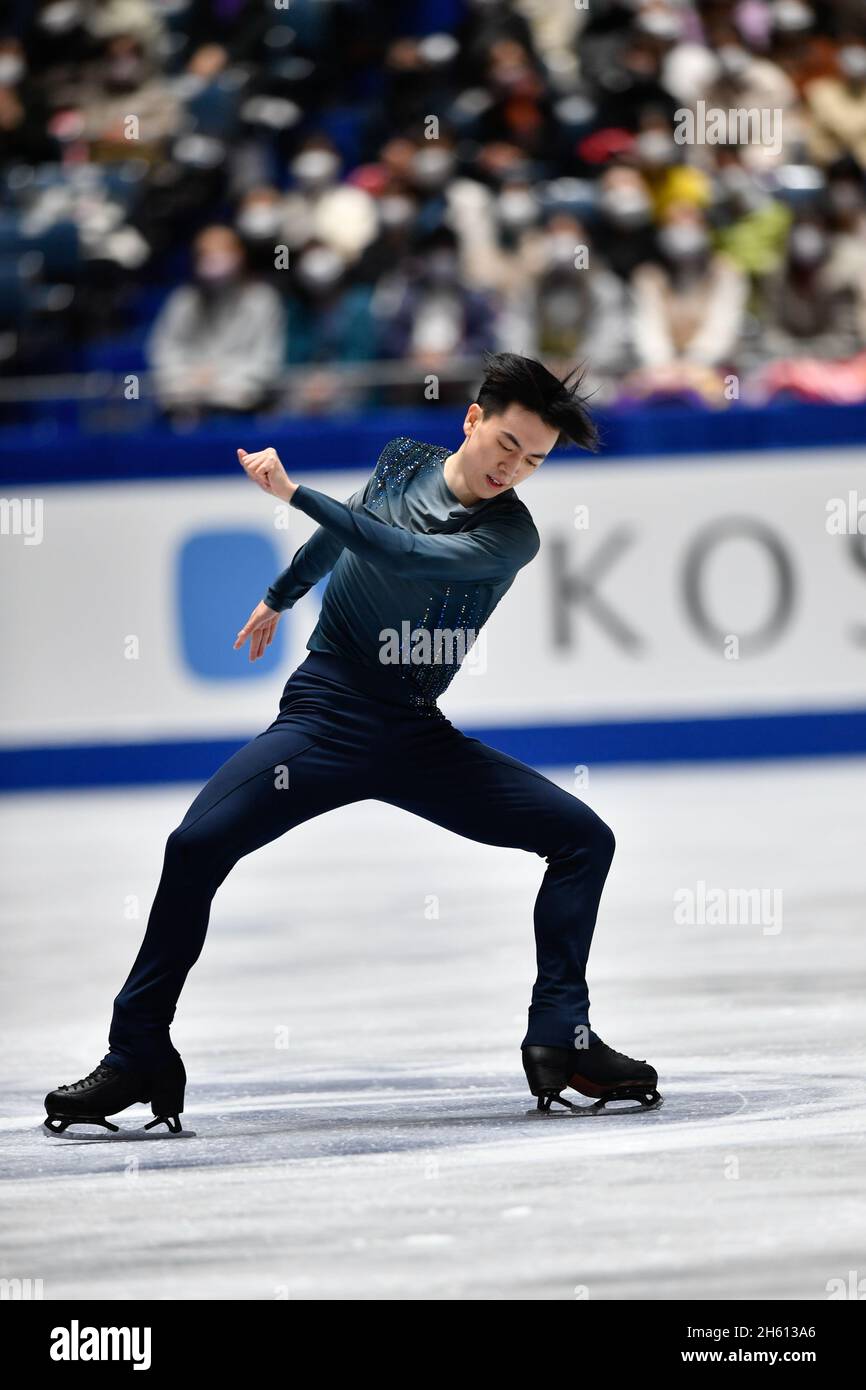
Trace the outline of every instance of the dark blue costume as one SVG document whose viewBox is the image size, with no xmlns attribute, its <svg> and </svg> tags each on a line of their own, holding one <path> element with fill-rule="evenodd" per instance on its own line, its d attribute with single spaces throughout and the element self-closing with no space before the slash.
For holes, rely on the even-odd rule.
<svg viewBox="0 0 866 1390">
<path fill-rule="evenodd" d="M 611 830 L 587 805 L 536 770 L 456 730 L 436 704 L 492 610 L 540 546 L 529 511 L 512 490 L 465 507 L 448 488 L 442 468 L 450 450 L 399 438 L 385 448 L 368 483 L 343 504 L 307 486 L 298 486 L 291 503 L 320 524 L 267 593 L 266 602 L 277 610 L 289 607 L 330 570 L 318 624 L 307 642 L 308 655 L 289 678 L 274 722 L 216 771 L 167 840 L 163 869 L 142 946 L 115 1004 L 105 1062 L 125 1068 L 157 1069 L 174 1054 L 169 1029 L 186 975 L 203 948 L 213 896 L 237 860 L 308 819 L 349 803 L 373 799 L 400 807 L 477 842 L 532 851 L 548 863 L 533 911 L 538 968 L 523 1042 L 573 1048 L 576 1029 L 588 1025 L 589 999 L 584 975 L 601 894 L 615 847 Z"/>
</svg>

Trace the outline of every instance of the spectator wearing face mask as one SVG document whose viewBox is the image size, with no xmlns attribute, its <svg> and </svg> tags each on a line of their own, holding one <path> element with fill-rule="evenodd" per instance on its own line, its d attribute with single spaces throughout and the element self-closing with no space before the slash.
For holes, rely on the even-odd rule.
<svg viewBox="0 0 866 1390">
<path fill-rule="evenodd" d="M 290 372 L 283 404 L 289 410 L 304 414 L 356 410 L 368 403 L 368 390 L 351 375 L 335 370 L 338 366 L 364 362 L 375 356 L 377 343 L 371 308 L 372 287 L 352 282 L 348 260 L 330 245 L 312 240 L 295 255 L 287 304 L 287 359 L 290 365 L 306 370 Z"/>
<path fill-rule="evenodd" d="M 660 57 L 659 78 L 663 90 L 675 97 L 679 106 L 689 106 L 704 93 L 715 72 L 714 57 L 702 33 L 700 20 L 691 3 L 685 4 L 678 0 L 631 0 L 635 30 L 655 45 Z"/>
<path fill-rule="evenodd" d="M 174 289 L 154 323 L 146 348 L 154 374 L 156 395 L 166 414 L 189 421 L 215 411 L 248 412 L 264 406 L 278 383 L 284 359 L 285 319 L 280 297 L 273 288 L 248 276 L 242 242 L 233 228 L 214 224 L 200 232 L 193 245 L 194 282 Z"/>
<path fill-rule="evenodd" d="M 249 270 L 257 276 L 274 284 L 278 290 L 282 289 L 286 276 L 285 255 L 279 257 L 278 250 L 284 243 L 282 237 L 283 212 L 282 207 L 282 194 L 275 186 L 263 184 L 250 188 L 239 201 L 234 222 L 235 228 L 243 243 Z"/>
<path fill-rule="evenodd" d="M 628 282 L 638 265 L 658 259 L 657 237 L 650 191 L 641 172 L 636 168 L 620 165 L 606 169 L 599 180 L 597 205 L 598 215 L 597 243 L 604 247 L 605 261 L 615 274 Z"/>
<path fill-rule="evenodd" d="M 739 148 L 743 166 L 757 171 L 769 169 L 791 159 L 791 148 L 802 134 L 802 121 L 799 110 L 799 95 L 792 81 L 776 63 L 751 53 L 743 42 L 735 25 L 729 22 L 717 22 L 707 26 L 709 46 L 714 58 L 715 70 L 713 77 L 700 95 L 707 107 L 725 111 L 736 110 L 781 112 L 783 138 L 777 142 L 746 141 Z"/>
<path fill-rule="evenodd" d="M 461 265 L 465 283 L 489 294 L 495 306 L 496 346 L 553 361 L 575 355 L 575 344 L 592 334 L 593 359 L 601 372 L 610 371 L 612 361 L 620 359 L 623 338 L 625 287 L 605 265 L 601 251 L 591 247 L 588 229 L 572 214 L 564 211 L 548 214 L 542 224 L 542 206 L 532 183 L 509 180 L 498 193 L 474 184 L 478 197 L 466 200 L 454 225 L 460 237 Z"/>
<path fill-rule="evenodd" d="M 468 193 L 470 203 L 474 203 L 476 194 L 486 191 L 476 180 L 456 177 L 457 165 L 455 142 L 451 132 L 440 129 L 437 138 L 426 139 L 415 127 L 410 135 L 394 137 L 382 146 L 377 162 L 365 170 L 372 184 L 380 186 L 382 193 L 377 212 L 379 219 L 379 238 L 388 242 L 397 239 L 405 241 L 410 231 L 416 240 L 433 232 L 445 221 L 454 226 L 461 224 L 460 238 L 462 242 L 463 207 Z M 391 225 L 385 226 L 386 215 Z M 364 277 L 370 273 L 367 265 Z"/>
<path fill-rule="evenodd" d="M 620 40 L 618 52 L 598 70 L 593 87 L 598 109 L 597 122 L 599 127 L 618 127 L 633 131 L 639 130 L 642 116 L 649 110 L 660 113 L 670 126 L 681 103 L 666 86 L 663 74 L 663 47 L 648 34 L 629 29 Z"/>
<path fill-rule="evenodd" d="M 377 234 L 366 248 L 353 268 L 353 279 L 355 283 L 373 286 L 397 265 L 410 253 L 414 228 L 418 213 L 417 200 L 406 191 L 385 188 L 376 201 L 376 210 L 379 222 Z"/>
<path fill-rule="evenodd" d="M 414 364 L 418 370 L 418 379 L 457 358 L 477 356 L 494 345 L 494 310 L 490 298 L 465 284 L 461 275 L 456 235 L 444 225 L 421 240 L 413 257 L 403 265 L 401 277 L 392 283 L 387 302 L 377 299 L 376 306 L 381 324 L 381 341 L 384 356 Z M 465 392 L 464 384 L 441 381 L 439 400 L 462 399 Z M 417 388 L 413 387 L 410 398 L 417 399 Z"/>
<path fill-rule="evenodd" d="M 731 361 L 742 330 L 748 289 L 747 278 L 727 256 L 713 251 L 704 215 L 691 204 L 671 205 L 657 236 L 663 264 L 640 266 L 633 277 L 633 338 L 639 362 L 652 369 L 680 363 L 717 367 Z"/>
<path fill-rule="evenodd" d="M 857 319 L 857 306 L 852 286 L 837 282 L 829 269 L 831 245 L 825 221 L 817 215 L 798 220 L 791 228 L 785 261 L 779 272 L 764 283 L 759 317 L 762 327 L 762 351 L 765 358 L 803 356 L 832 359 L 853 355 L 862 345 Z"/>
<path fill-rule="evenodd" d="M 632 157 L 650 195 L 654 217 L 658 221 L 664 217 L 671 204 L 688 203 L 704 208 L 711 202 L 711 182 L 705 170 L 692 163 L 685 162 L 683 155 L 684 147 L 676 142 L 673 127 L 664 115 L 650 110 L 642 116 L 640 129 L 635 141 Z"/>
<path fill-rule="evenodd" d="M 407 34 L 394 39 L 387 46 L 383 56 L 384 102 L 383 117 L 402 130 L 423 119 L 428 113 L 442 111 L 450 102 L 453 90 L 454 65 L 459 53 L 459 44 L 452 34 L 443 31 L 419 36 Z"/>
<path fill-rule="evenodd" d="M 542 243 L 543 263 L 532 288 L 525 339 L 532 354 L 550 363 L 552 369 L 589 353 L 593 373 L 604 375 L 626 371 L 632 364 L 627 287 L 605 266 L 602 249 L 592 243 L 588 229 L 572 214 L 558 213 L 549 218 Z"/>
<path fill-rule="evenodd" d="M 834 75 L 816 79 L 807 85 L 805 95 L 810 117 L 808 145 L 810 158 L 823 167 L 846 156 L 854 160 L 860 168 L 866 170 L 866 42 L 852 38 L 842 43 L 837 54 L 837 71 Z"/>
<path fill-rule="evenodd" d="M 159 74 L 152 55 L 141 38 L 134 33 L 114 34 L 106 41 L 100 57 L 88 70 L 85 80 L 68 94 L 70 102 L 78 111 L 80 122 L 79 138 L 89 145 L 89 158 L 96 162 L 124 161 L 133 157 L 155 162 L 163 158 L 167 140 L 177 132 L 180 122 L 180 107 L 167 81 Z"/>
<path fill-rule="evenodd" d="M 816 32 L 816 15 L 814 6 L 804 0 L 771 0 L 771 38 L 770 57 L 775 64 L 782 69 L 802 96 L 811 81 L 834 74 L 836 65 L 836 44 L 825 34 Z"/>
<path fill-rule="evenodd" d="M 0 86 L 4 87 L 21 88 L 27 79 L 27 61 L 21 41 L 16 36 L 8 34 L 0 34 Z"/>
<path fill-rule="evenodd" d="M 600 73 L 617 61 L 624 31 L 631 25 L 639 0 L 595 0 L 584 11 L 576 41 L 581 71 L 585 79 L 594 82 Z"/>
<path fill-rule="evenodd" d="M 463 178 L 454 181 L 448 191 L 448 225 L 456 234 L 459 244 L 461 274 L 465 283 L 497 297 L 506 316 L 509 312 L 508 305 L 527 290 L 540 265 L 535 249 L 543 238 L 540 228 L 541 204 L 534 181 L 529 177 L 528 166 L 524 162 L 511 165 L 491 187 L 477 179 Z"/>
<path fill-rule="evenodd" d="M 306 140 L 289 165 L 293 186 L 282 201 L 281 238 L 291 251 L 299 249 L 312 239 L 329 246 L 349 263 L 353 263 L 374 238 L 378 225 L 375 202 L 367 190 L 341 181 L 339 156 L 331 141 L 325 135 L 315 135 Z"/>
<path fill-rule="evenodd" d="M 93 44 L 93 38 L 87 27 L 88 10 L 83 0 L 30 0 L 23 8 L 21 34 L 29 68 L 39 84 L 47 94 L 75 76 L 78 64 L 86 60 Z M 3 18 L 8 22 L 9 16 Z"/>
<path fill-rule="evenodd" d="M 290 363 L 335 363 L 367 360 L 374 355 L 375 341 L 370 311 L 370 288 L 350 281 L 348 261 L 337 250 L 321 241 L 311 240 L 294 259 L 288 303 L 288 359 Z"/>
<path fill-rule="evenodd" d="M 717 68 L 715 56 L 710 47 L 706 34 L 707 26 L 721 16 L 714 10 L 707 8 L 703 0 L 697 0 L 696 12 L 683 13 L 683 39 L 667 55 L 663 64 L 662 73 L 665 88 L 675 96 L 680 106 L 691 106 L 706 93 L 706 89 L 716 76 Z M 728 18 L 729 8 L 726 0 L 723 18 Z"/>
<path fill-rule="evenodd" d="M 449 196 L 456 172 L 457 163 L 455 143 L 450 133 L 440 131 L 438 139 L 426 139 L 423 134 L 415 135 L 405 168 L 406 188 L 417 201 L 418 209 L 416 224 L 420 234 L 428 234 L 439 226 L 447 212 Z"/>
<path fill-rule="evenodd" d="M 555 171 L 566 152 L 561 128 L 555 117 L 544 71 L 528 48 L 516 39 L 503 37 L 491 43 L 486 59 L 484 81 L 492 100 L 478 121 L 476 134 L 481 143 L 504 142 L 513 146 L 526 156 Z"/>
</svg>

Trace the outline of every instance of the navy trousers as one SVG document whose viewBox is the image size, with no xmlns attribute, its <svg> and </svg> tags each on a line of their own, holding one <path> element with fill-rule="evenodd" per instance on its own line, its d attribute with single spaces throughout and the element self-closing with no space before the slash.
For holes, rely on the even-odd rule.
<svg viewBox="0 0 866 1390">
<path fill-rule="evenodd" d="M 162 872 L 143 941 L 127 979 L 115 1000 L 105 1062 L 122 1068 L 157 1069 L 176 1053 L 168 1033 L 186 976 L 203 949 L 213 895 L 238 860 L 301 823 L 341 806 L 371 798 L 394 805 L 480 843 L 523 849 L 543 857 L 547 863 L 534 908 L 537 971 L 523 1044 L 574 1047 L 576 1029 L 589 1026 L 589 999 L 585 973 L 600 897 L 614 852 L 613 832 L 587 805 L 531 767 L 458 731 L 436 705 L 418 708 L 392 670 L 367 668 L 330 654 L 311 652 L 287 680 L 275 722 L 228 760 L 205 785 L 167 841 Z"/>
</svg>

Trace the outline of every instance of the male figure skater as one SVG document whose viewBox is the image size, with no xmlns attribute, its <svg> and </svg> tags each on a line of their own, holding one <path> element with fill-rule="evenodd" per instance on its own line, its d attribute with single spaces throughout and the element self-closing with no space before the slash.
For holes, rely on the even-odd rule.
<svg viewBox="0 0 866 1390">
<path fill-rule="evenodd" d="M 46 1096 L 47 1126 L 58 1133 L 77 1119 L 115 1129 L 105 1118 L 138 1101 L 151 1102 L 155 1120 L 179 1131 L 186 1075 L 168 1032 L 186 975 L 203 948 L 213 895 L 237 860 L 308 819 L 353 802 L 373 798 L 412 812 L 478 842 L 533 851 L 548 863 L 533 911 L 538 968 L 521 1049 L 526 1078 L 542 1112 L 557 1102 L 568 1111 L 579 1109 L 559 1094 L 567 1086 L 596 1099 L 596 1108 L 612 1098 L 658 1105 L 656 1070 L 607 1046 L 591 1029 L 585 972 L 599 901 L 614 851 L 613 832 L 588 806 L 534 769 L 458 731 L 436 705 L 477 633 L 541 543 L 530 513 L 513 489 L 533 474 L 564 436 L 583 448 L 596 448 L 597 432 L 570 376 L 561 381 L 536 361 L 511 354 L 489 355 L 482 387 L 464 417 L 464 441 L 456 452 L 398 437 L 385 447 L 367 483 L 343 504 L 289 477 L 275 449 L 237 455 L 248 476 L 267 493 L 308 514 L 319 525 L 237 635 L 236 649 L 250 641 L 249 658 L 256 661 L 273 638 L 281 613 L 331 571 L 307 655 L 286 683 L 275 721 L 216 771 L 167 840 L 163 870 L 140 951 L 114 1005 L 108 1052 L 90 1076 Z"/>
</svg>

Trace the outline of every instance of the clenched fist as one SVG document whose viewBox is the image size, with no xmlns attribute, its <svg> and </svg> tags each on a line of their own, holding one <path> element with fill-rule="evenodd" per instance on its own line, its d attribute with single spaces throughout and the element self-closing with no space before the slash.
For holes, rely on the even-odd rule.
<svg viewBox="0 0 866 1390">
<path fill-rule="evenodd" d="M 250 478 L 260 486 L 264 491 L 289 503 L 298 485 L 289 479 L 276 451 L 272 448 L 253 453 L 248 453 L 239 447 L 237 453 L 239 461 Z"/>
</svg>

